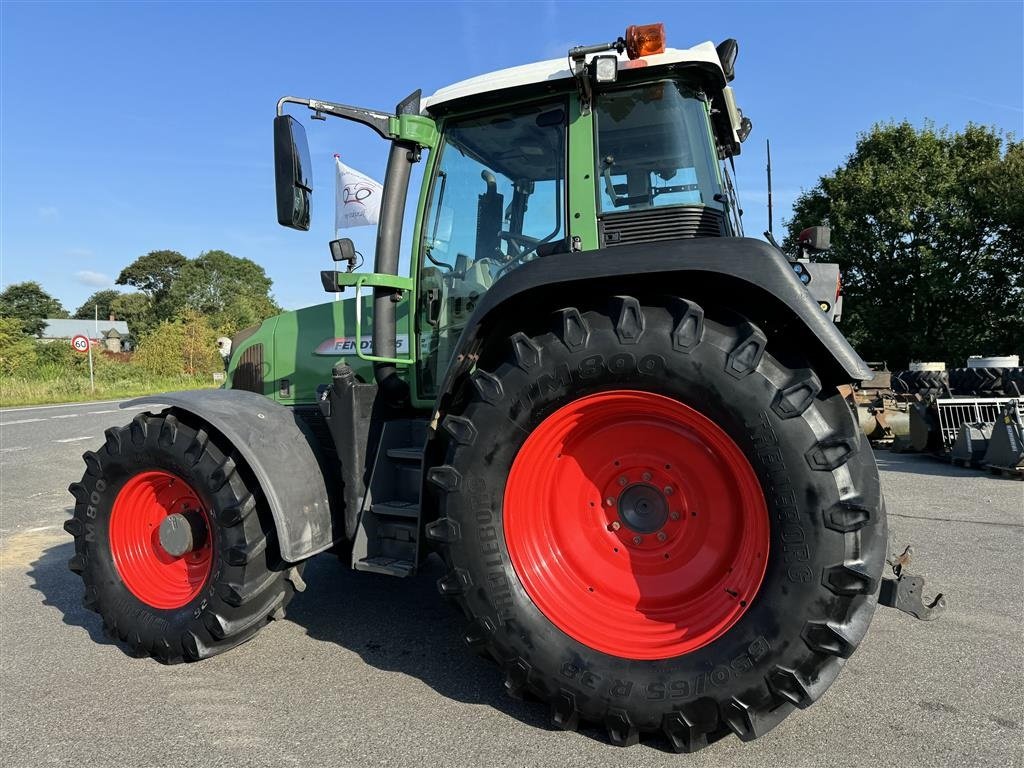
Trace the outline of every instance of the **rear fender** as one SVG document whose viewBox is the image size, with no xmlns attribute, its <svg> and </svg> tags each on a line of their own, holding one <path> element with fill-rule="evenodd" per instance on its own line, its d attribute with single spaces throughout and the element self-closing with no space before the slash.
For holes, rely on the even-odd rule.
<svg viewBox="0 0 1024 768">
<path fill-rule="evenodd" d="M 676 295 L 697 301 L 707 308 L 712 307 L 741 314 L 762 327 L 766 333 L 783 337 L 813 364 L 823 384 L 837 385 L 870 378 L 874 375 L 803 284 L 783 255 L 765 242 L 748 238 L 704 238 L 620 246 L 581 253 L 552 255 L 527 263 L 499 280 L 482 298 L 462 333 L 445 378 L 438 393 L 438 410 L 442 413 L 463 375 L 489 353 L 484 341 L 541 316 L 543 312 L 617 294 Z"/>
<path fill-rule="evenodd" d="M 218 432 L 236 449 L 255 476 L 270 509 L 276 529 L 282 558 L 289 562 L 298 562 L 327 549 L 342 536 L 342 526 L 335 526 L 319 448 L 314 438 L 291 409 L 277 404 L 262 395 L 242 390 L 218 389 L 169 393 L 135 399 L 121 406 L 162 405 L 179 414 L 188 414 L 181 420 L 189 422 L 203 421 Z"/>
</svg>

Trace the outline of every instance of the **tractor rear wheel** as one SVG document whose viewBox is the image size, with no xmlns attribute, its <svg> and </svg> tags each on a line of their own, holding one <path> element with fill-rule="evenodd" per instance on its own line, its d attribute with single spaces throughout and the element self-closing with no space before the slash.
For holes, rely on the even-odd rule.
<svg viewBox="0 0 1024 768">
<path fill-rule="evenodd" d="M 85 581 L 85 605 L 101 614 L 106 631 L 140 655 L 150 655 L 165 663 L 200 660 L 249 640 L 269 619 L 281 617 L 296 588 L 302 589 L 301 565 L 289 567 L 278 557 L 275 530 L 258 486 L 242 462 L 203 429 L 193 429 L 171 414 L 140 414 L 127 426 L 108 429 L 102 449 L 84 454 L 87 469 L 81 481 L 69 487 L 76 500 L 74 515 L 63 526 L 75 538 L 75 553 L 68 566 Z"/>
<path fill-rule="evenodd" d="M 763 735 L 797 707 L 807 707 L 827 689 L 868 630 L 885 554 L 887 523 L 873 455 L 848 406 L 834 388 L 824 392 L 816 374 L 790 349 L 767 351 L 768 340 L 756 326 L 724 313 L 714 319 L 691 301 L 641 302 L 618 296 L 605 311 L 566 308 L 556 313 L 551 331 L 512 334 L 506 359 L 482 363 L 466 382 L 442 424 L 445 462 L 427 470 L 428 485 L 437 495 L 439 518 L 427 527 L 450 567 L 438 588 L 458 601 L 471 620 L 464 639 L 501 663 L 512 695 L 531 694 L 549 703 L 554 725 L 572 729 L 582 720 L 601 722 L 615 744 L 634 744 L 644 732 L 662 732 L 677 751 L 694 751 L 731 732 L 746 740 Z"/>
</svg>

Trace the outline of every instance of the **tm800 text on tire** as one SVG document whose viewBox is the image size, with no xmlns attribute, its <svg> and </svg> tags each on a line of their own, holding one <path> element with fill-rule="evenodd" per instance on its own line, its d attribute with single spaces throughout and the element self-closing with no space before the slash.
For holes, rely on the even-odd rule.
<svg viewBox="0 0 1024 768">
<path fill-rule="evenodd" d="M 438 588 L 458 601 L 471 620 L 465 639 L 503 665 L 510 694 L 530 693 L 549 703 L 555 725 L 573 729 L 581 719 L 603 723 L 613 744 L 634 744 L 644 732 L 662 731 L 677 751 L 694 751 L 732 731 L 746 741 L 767 732 L 796 707 L 807 707 L 825 691 L 866 633 L 884 560 L 887 524 L 873 456 L 848 407 L 834 388 L 823 390 L 817 376 L 788 349 L 774 349 L 759 328 L 732 316 L 715 318 L 693 302 L 616 297 L 607 308 L 557 311 L 548 332 L 531 329 L 511 335 L 506 359 L 487 362 L 469 376 L 442 425 L 444 462 L 427 470 L 440 515 L 428 528 L 450 567 Z"/>
<path fill-rule="evenodd" d="M 87 469 L 81 481 L 69 487 L 76 500 L 75 512 L 64 528 L 75 537 L 75 553 L 68 566 L 85 581 L 85 605 L 101 614 L 106 630 L 141 655 L 151 655 L 164 663 L 200 660 L 250 639 L 269 619 L 281 617 L 296 588 L 302 589 L 301 565 L 288 567 L 278 557 L 275 531 L 258 485 L 239 458 L 221 448 L 205 429 L 188 426 L 171 413 L 156 416 L 141 413 L 128 426 L 108 429 L 102 449 L 84 454 Z"/>
</svg>

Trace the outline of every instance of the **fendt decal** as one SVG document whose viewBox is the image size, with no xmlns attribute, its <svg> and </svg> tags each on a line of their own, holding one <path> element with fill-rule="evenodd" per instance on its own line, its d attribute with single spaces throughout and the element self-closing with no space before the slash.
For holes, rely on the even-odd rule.
<svg viewBox="0 0 1024 768">
<path fill-rule="evenodd" d="M 336 356 L 356 352 L 356 337 L 337 337 L 326 339 L 318 345 L 312 354 L 320 356 Z M 408 350 L 408 334 L 398 334 L 397 339 L 397 354 L 405 354 Z M 372 336 L 364 335 L 359 340 L 359 350 L 368 354 L 372 352 Z"/>
</svg>

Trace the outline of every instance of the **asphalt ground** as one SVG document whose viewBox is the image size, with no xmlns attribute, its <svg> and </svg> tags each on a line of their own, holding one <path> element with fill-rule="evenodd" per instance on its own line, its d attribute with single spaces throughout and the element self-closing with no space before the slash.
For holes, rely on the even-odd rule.
<svg viewBox="0 0 1024 768">
<path fill-rule="evenodd" d="M 102 634 L 99 616 L 82 608 L 80 580 L 65 567 L 73 548 L 61 525 L 72 507 L 66 487 L 82 473 L 81 451 L 101 444 L 103 429 L 131 418 L 111 403 L 0 411 L 0 766 L 368 766 L 373 765 L 578 766 L 1023 766 L 1024 750 L 1024 483 L 941 464 L 927 457 L 878 453 L 890 514 L 891 550 L 912 543 L 917 555 L 910 569 L 947 594 L 949 608 L 938 622 L 919 622 L 890 609 L 879 609 L 866 639 L 829 692 L 810 710 L 796 712 L 765 737 L 746 745 L 731 736 L 695 755 L 672 755 L 663 741 L 651 738 L 627 750 L 611 747 L 597 728 L 570 733 L 549 729 L 543 706 L 505 697 L 497 668 L 464 650 L 458 638 L 462 620 L 436 596 L 437 562 L 409 581 L 342 570 L 329 555 L 315 558 L 304 573 L 309 587 L 293 601 L 288 618 L 270 625 L 243 647 L 198 664 L 165 667 L 152 660 L 132 658 Z"/>
</svg>

